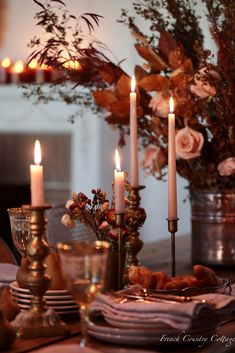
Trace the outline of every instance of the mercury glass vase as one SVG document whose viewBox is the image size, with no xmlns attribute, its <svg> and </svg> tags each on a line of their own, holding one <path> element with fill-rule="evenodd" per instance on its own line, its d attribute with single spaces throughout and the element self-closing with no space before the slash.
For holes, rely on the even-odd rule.
<svg viewBox="0 0 235 353">
<path fill-rule="evenodd" d="M 193 191 L 191 194 L 191 213 L 192 235 L 192 261 L 194 264 L 199 263 L 210 265 L 226 265 L 230 266 L 235 265 L 235 193 L 226 190 L 222 192 L 198 191 Z"/>
</svg>

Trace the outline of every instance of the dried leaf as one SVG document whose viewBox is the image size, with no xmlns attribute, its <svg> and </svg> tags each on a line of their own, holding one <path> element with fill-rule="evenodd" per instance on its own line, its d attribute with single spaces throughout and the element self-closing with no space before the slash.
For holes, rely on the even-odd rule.
<svg viewBox="0 0 235 353">
<path fill-rule="evenodd" d="M 36 4 L 42 8 L 44 8 L 42 9 L 46 11 L 46 9 L 44 5 L 40 2 L 36 0 L 33 0 Z"/>
<path fill-rule="evenodd" d="M 111 107 L 111 111 L 116 115 L 120 117 L 129 117 L 130 107 L 130 101 L 127 99 L 123 99 L 125 100 L 119 100 L 113 103 Z"/>
<path fill-rule="evenodd" d="M 159 71 L 167 68 L 168 67 L 167 63 L 164 62 L 162 58 L 149 47 L 139 45 L 135 45 L 135 47 L 140 56 L 146 60 L 147 60 L 150 65 L 155 69 Z"/>
<path fill-rule="evenodd" d="M 148 91 L 153 91 L 164 90 L 168 88 L 169 86 L 169 79 L 165 77 L 158 74 L 151 74 L 153 75 L 148 75 L 148 76 L 143 78 L 142 80 L 138 82 L 138 85 Z"/>
<path fill-rule="evenodd" d="M 97 105 L 103 108 L 105 108 L 109 110 L 111 110 L 111 107 L 114 102 L 118 100 L 117 99 L 113 92 L 110 90 L 102 90 L 104 91 L 98 90 L 100 91 L 96 91 L 92 92 L 94 98 Z"/>
<path fill-rule="evenodd" d="M 50 0 L 53 2 L 57 2 L 63 5 L 63 6 L 67 6 L 66 5 L 62 0 Z"/>
<path fill-rule="evenodd" d="M 142 66 L 136 65 L 135 68 L 135 77 L 137 82 L 141 81 L 140 80 L 148 75 L 148 72 L 141 67 Z"/>
<path fill-rule="evenodd" d="M 121 125 L 119 124 L 124 125 L 128 125 L 129 123 L 129 116 L 126 116 L 121 118 L 120 116 L 115 116 L 117 115 L 113 114 L 105 118 L 105 119 L 108 123 L 114 125 L 116 124 Z"/>
<path fill-rule="evenodd" d="M 168 60 L 169 64 L 173 69 L 177 69 L 178 68 L 184 63 L 185 59 L 185 57 L 183 51 L 178 46 L 178 48 L 170 52 Z"/>
<path fill-rule="evenodd" d="M 145 38 L 143 34 L 136 30 L 131 30 L 131 33 L 133 37 L 137 39 L 141 42 L 146 45 L 148 45 L 148 42 L 146 38 Z"/>
<path fill-rule="evenodd" d="M 123 74 L 120 78 L 117 83 L 117 87 L 116 89 L 118 97 L 129 96 L 130 91 L 131 79 L 127 75 Z"/>
<path fill-rule="evenodd" d="M 168 58 L 169 54 L 177 48 L 177 43 L 173 37 L 170 33 L 166 31 L 162 31 L 160 36 L 159 41 L 158 47 L 161 53 L 167 58 Z"/>
<path fill-rule="evenodd" d="M 109 84 L 113 82 L 114 76 L 112 71 L 111 70 L 109 71 L 110 70 L 99 69 L 99 73 L 101 77 L 102 77 L 105 82 L 109 83 Z"/>
<path fill-rule="evenodd" d="M 182 72 L 177 75 L 173 77 L 171 77 L 171 88 L 174 89 L 178 88 L 179 87 L 184 87 L 188 85 L 188 75 L 186 75 L 186 74 Z"/>
<path fill-rule="evenodd" d="M 186 59 L 182 65 L 182 67 L 185 73 L 186 72 L 193 72 L 193 67 L 192 60 L 190 59 Z"/>
<path fill-rule="evenodd" d="M 130 110 L 130 103 L 129 99 L 122 99 L 124 100 L 119 100 L 113 103 L 111 107 L 111 111 L 112 111 L 114 115 L 118 116 L 121 118 L 127 117 L 129 122 Z M 139 104 L 137 107 L 137 117 L 139 117 L 143 115 L 143 110 L 141 106 Z"/>
</svg>

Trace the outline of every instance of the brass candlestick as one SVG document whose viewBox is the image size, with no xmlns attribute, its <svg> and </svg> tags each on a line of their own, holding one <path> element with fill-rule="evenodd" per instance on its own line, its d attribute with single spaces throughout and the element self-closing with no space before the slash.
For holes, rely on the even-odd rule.
<svg viewBox="0 0 235 353">
<path fill-rule="evenodd" d="M 115 227 L 117 228 L 118 240 L 118 288 L 116 289 L 121 290 L 123 287 L 123 273 L 125 260 L 125 256 L 123 246 L 123 231 L 125 224 L 125 213 L 115 213 Z"/>
<path fill-rule="evenodd" d="M 171 234 L 171 263 L 172 277 L 175 277 L 176 271 L 175 251 L 175 233 L 177 232 L 178 228 L 178 218 L 174 219 L 169 219 L 169 218 L 167 219 L 168 223 L 168 230 Z"/>
<path fill-rule="evenodd" d="M 67 325 L 62 322 L 57 314 L 50 309 L 48 311 L 45 307 L 45 302 L 43 298 L 44 294 L 48 289 L 50 285 L 50 278 L 45 273 L 46 267 L 43 262 L 49 253 L 49 247 L 44 237 L 46 224 L 47 222 L 45 219 L 44 214 L 46 210 L 51 208 L 50 204 L 41 206 L 29 207 L 31 213 L 30 224 L 30 229 L 32 238 L 26 249 L 28 256 L 32 261 L 29 267 L 30 272 L 27 278 L 26 284 L 32 295 L 30 311 L 21 312 L 16 318 L 13 324 L 17 330 L 18 336 L 25 337 L 57 336 L 68 334 L 69 332 Z"/>
<path fill-rule="evenodd" d="M 139 263 L 137 256 L 138 253 L 141 249 L 143 245 L 143 241 L 139 239 L 139 229 L 144 223 L 146 218 L 146 214 L 144 209 L 140 207 L 140 201 L 141 199 L 139 194 L 141 190 L 146 187 L 140 185 L 136 187 L 130 187 L 129 197 L 128 195 L 129 205 L 127 215 L 127 221 L 126 221 L 129 232 L 126 243 L 126 249 L 127 255 L 125 272 L 127 275 L 128 270 L 131 265 L 138 265 Z"/>
</svg>

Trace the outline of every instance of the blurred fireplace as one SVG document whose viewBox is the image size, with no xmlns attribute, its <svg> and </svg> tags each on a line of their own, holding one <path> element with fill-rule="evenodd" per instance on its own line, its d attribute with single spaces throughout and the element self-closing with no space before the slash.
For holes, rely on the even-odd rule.
<svg viewBox="0 0 235 353">
<path fill-rule="evenodd" d="M 0 237 L 3 238 L 10 247 L 15 250 L 12 243 L 8 215 L 6 209 L 12 207 L 16 207 L 30 203 L 29 166 L 33 161 L 34 147 L 34 143 L 36 139 L 40 140 L 42 151 L 42 164 L 44 165 L 45 197 L 46 202 L 52 204 L 57 204 L 64 203 L 69 196 L 70 192 L 70 174 L 71 164 L 70 160 L 71 150 L 71 135 L 68 133 L 62 133 L 50 134 L 46 133 L 14 134 L 1 133 L 0 136 Z"/>
</svg>

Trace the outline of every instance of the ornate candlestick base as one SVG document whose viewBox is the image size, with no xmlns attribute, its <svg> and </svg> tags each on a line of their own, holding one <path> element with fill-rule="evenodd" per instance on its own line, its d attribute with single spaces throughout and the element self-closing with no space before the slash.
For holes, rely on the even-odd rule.
<svg viewBox="0 0 235 353">
<path fill-rule="evenodd" d="M 139 229 L 144 223 L 146 218 L 146 214 L 144 209 L 140 207 L 140 201 L 141 199 L 139 195 L 140 190 L 144 189 L 146 187 L 141 185 L 136 187 L 130 187 L 129 197 L 128 195 L 129 204 L 127 218 L 127 225 L 129 232 L 126 243 L 126 250 L 127 254 L 126 263 L 125 274 L 127 274 L 130 266 L 134 265 L 138 265 L 139 263 L 137 256 L 138 253 L 141 249 L 143 245 L 143 241 L 139 239 Z"/>
<path fill-rule="evenodd" d="M 27 247 L 27 254 L 32 261 L 29 267 L 30 273 L 27 279 L 27 287 L 32 294 L 31 307 L 29 311 L 21 312 L 14 321 L 13 324 L 17 331 L 18 336 L 25 337 L 58 336 L 68 334 L 69 330 L 66 324 L 61 321 L 58 315 L 50 309 L 45 309 L 45 302 L 43 298 L 44 294 L 50 285 L 50 278 L 45 273 L 45 269 L 46 267 L 43 262 L 49 252 L 48 245 L 44 238 L 46 222 L 44 215 L 44 211 L 52 207 L 48 205 L 41 206 L 28 208 L 31 212 L 30 227 L 32 238 Z"/>
<path fill-rule="evenodd" d="M 177 232 L 178 228 L 178 218 L 174 219 L 169 219 L 169 218 L 167 219 L 168 223 L 168 230 L 171 234 L 171 257 L 172 277 L 175 277 L 176 271 L 175 253 L 175 233 Z"/>
<path fill-rule="evenodd" d="M 118 286 L 117 286 L 119 291 L 120 290 L 123 288 L 123 274 L 125 261 L 125 257 L 123 239 L 123 231 L 125 223 L 125 213 L 115 213 L 115 227 L 117 228 L 118 236 Z"/>
</svg>

